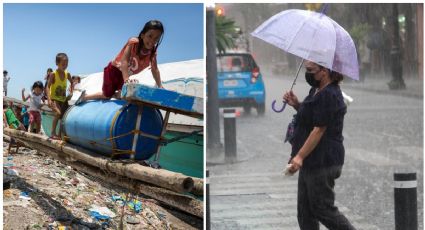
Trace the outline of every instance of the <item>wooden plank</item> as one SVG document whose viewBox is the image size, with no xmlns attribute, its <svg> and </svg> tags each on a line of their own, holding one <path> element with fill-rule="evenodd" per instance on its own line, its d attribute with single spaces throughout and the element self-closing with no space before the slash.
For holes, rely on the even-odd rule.
<svg viewBox="0 0 425 230">
<path fill-rule="evenodd" d="M 203 98 L 182 94 L 177 92 L 164 89 L 156 88 L 141 84 L 125 84 L 122 89 L 122 99 L 130 101 L 134 103 L 141 103 L 153 106 L 154 107 L 168 111 L 186 115 L 189 116 L 199 118 L 203 118 Z"/>
</svg>

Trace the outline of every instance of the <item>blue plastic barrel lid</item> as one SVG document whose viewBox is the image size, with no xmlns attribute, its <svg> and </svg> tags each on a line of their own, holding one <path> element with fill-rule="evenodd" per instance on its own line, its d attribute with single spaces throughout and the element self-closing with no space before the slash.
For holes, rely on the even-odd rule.
<svg viewBox="0 0 425 230">
<path fill-rule="evenodd" d="M 143 132 L 150 135 L 159 136 L 161 132 L 163 122 L 162 117 L 159 111 L 147 106 L 143 106 L 141 122 L 139 129 Z M 138 106 L 133 104 L 127 107 L 120 115 L 115 123 L 113 135 L 118 136 L 135 130 L 138 112 Z M 156 152 L 158 144 L 158 140 L 157 140 L 139 135 L 136 148 L 136 152 L 135 159 L 140 160 L 144 160 L 148 159 Z M 115 139 L 116 148 L 120 150 L 131 150 L 133 141 L 134 135 L 127 135 L 120 138 Z"/>
</svg>

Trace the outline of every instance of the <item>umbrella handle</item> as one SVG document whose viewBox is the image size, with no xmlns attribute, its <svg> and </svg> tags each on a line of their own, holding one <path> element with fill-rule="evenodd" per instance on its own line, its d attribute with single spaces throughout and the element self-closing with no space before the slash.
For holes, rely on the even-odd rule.
<svg viewBox="0 0 425 230">
<path fill-rule="evenodd" d="M 277 113 L 279 113 L 283 112 L 287 104 L 287 102 L 285 101 L 283 101 L 283 105 L 281 109 L 279 110 L 278 111 L 275 107 L 276 101 L 275 99 L 272 103 L 272 110 Z"/>
</svg>

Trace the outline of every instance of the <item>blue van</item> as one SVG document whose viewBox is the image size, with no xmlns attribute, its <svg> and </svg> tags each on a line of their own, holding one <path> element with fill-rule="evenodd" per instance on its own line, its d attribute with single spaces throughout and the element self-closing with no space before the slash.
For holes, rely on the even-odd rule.
<svg viewBox="0 0 425 230">
<path fill-rule="evenodd" d="M 228 53 L 224 54 L 217 54 L 218 94 L 220 107 L 243 107 L 245 113 L 250 113 L 251 108 L 254 107 L 257 111 L 257 115 L 263 115 L 265 112 L 265 86 L 258 66 L 250 53 Z"/>
</svg>

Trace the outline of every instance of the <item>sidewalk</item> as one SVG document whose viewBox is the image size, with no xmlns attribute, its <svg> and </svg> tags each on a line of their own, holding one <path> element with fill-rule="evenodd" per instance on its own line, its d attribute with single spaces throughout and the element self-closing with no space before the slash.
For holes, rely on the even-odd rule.
<svg viewBox="0 0 425 230">
<path fill-rule="evenodd" d="M 350 81 L 344 81 L 341 86 L 343 88 L 347 88 L 366 91 L 379 93 L 386 94 L 397 95 L 421 99 L 423 98 L 423 79 L 415 78 L 410 78 L 404 79 L 406 85 L 406 89 L 400 90 L 390 90 L 387 84 L 391 80 L 388 78 L 368 78 L 362 82 Z"/>
</svg>

